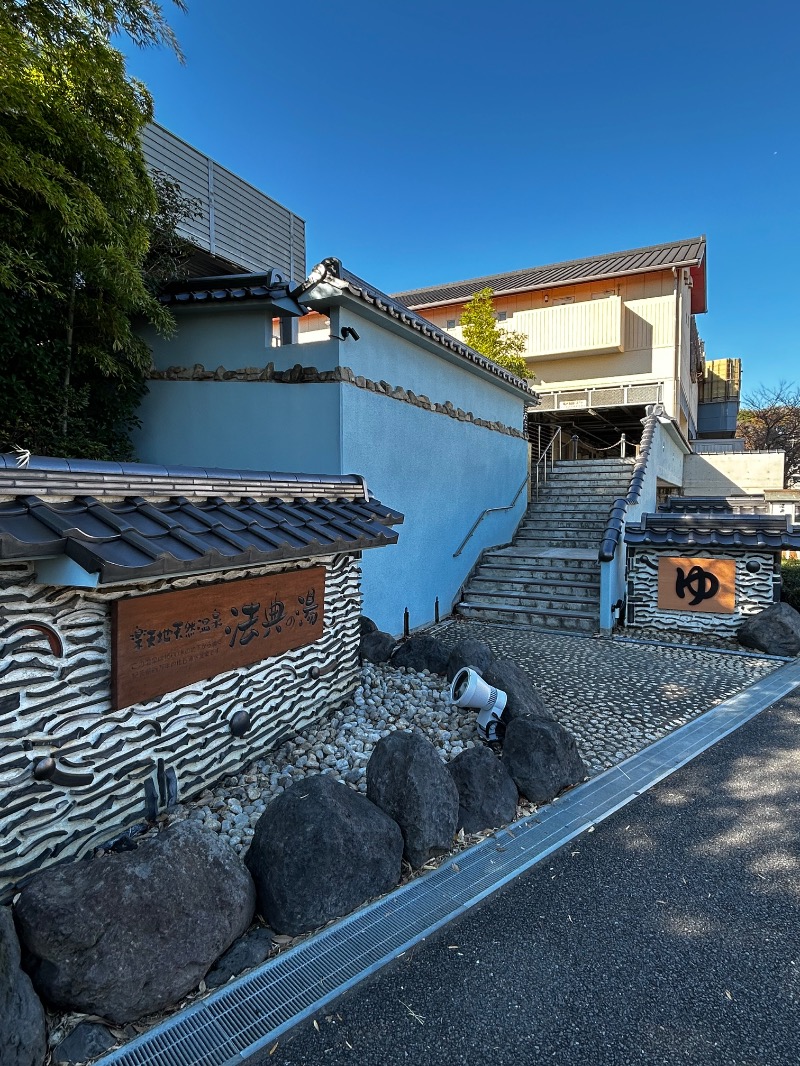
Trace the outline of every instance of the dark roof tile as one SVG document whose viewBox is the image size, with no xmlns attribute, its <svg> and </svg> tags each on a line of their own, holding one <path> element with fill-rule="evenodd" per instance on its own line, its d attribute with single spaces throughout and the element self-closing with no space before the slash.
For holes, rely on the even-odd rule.
<svg viewBox="0 0 800 1066">
<path fill-rule="evenodd" d="M 625 541 L 628 546 L 674 547 L 683 551 L 698 548 L 766 549 L 770 551 L 800 550 L 800 527 L 793 526 L 788 515 L 659 512 L 643 515 L 639 524 L 627 524 L 625 532 Z"/>
<path fill-rule="evenodd" d="M 306 280 L 292 293 L 298 300 L 313 307 L 324 307 L 332 300 L 329 294 L 315 296 L 314 291 L 318 286 L 333 282 L 338 290 L 376 307 L 385 314 L 404 323 L 408 327 L 425 336 L 529 396 L 534 403 L 538 400 L 538 396 L 525 381 L 458 340 L 401 303 L 398 299 L 381 292 L 346 269 L 337 258 L 327 258 L 317 265 Z"/>
<path fill-rule="evenodd" d="M 269 505 L 246 496 L 235 501 L 215 496 L 193 499 L 152 500 L 138 494 L 113 503 L 86 496 L 55 503 L 31 495 L 0 502 L 0 560 L 38 559 L 63 553 L 106 583 L 312 557 L 316 555 L 358 551 L 397 542 L 397 533 L 389 527 L 402 521 L 402 515 L 373 501 L 294 498 L 290 504 L 278 499 Z"/>
</svg>

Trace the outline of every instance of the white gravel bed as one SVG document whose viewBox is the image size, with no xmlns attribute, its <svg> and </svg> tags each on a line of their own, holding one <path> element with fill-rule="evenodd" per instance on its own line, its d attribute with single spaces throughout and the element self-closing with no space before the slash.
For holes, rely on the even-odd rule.
<svg viewBox="0 0 800 1066">
<path fill-rule="evenodd" d="M 381 665 L 365 664 L 353 699 L 301 735 L 295 735 L 235 776 L 208 790 L 196 800 L 170 811 L 170 820 L 192 819 L 223 835 L 240 855 L 248 848 L 256 823 L 270 801 L 293 783 L 313 774 L 330 774 L 363 794 L 366 790 L 366 766 L 377 740 L 396 730 L 421 732 L 437 747 L 444 761 L 450 761 L 466 748 L 481 744 L 475 732 L 475 711 L 457 707 L 450 701 L 448 682 L 437 675 Z M 614 715 L 578 713 L 573 717 L 556 711 L 559 721 L 575 735 L 582 756 L 593 776 L 629 756 L 693 716 L 685 715 L 667 725 L 661 719 L 636 709 Z"/>
</svg>

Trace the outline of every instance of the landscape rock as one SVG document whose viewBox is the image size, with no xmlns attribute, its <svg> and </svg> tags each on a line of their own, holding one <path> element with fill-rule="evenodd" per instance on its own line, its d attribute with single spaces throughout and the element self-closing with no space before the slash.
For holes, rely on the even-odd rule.
<svg viewBox="0 0 800 1066">
<path fill-rule="evenodd" d="M 360 629 L 360 636 L 362 637 L 370 633 L 378 632 L 378 626 L 373 620 L 366 616 L 361 615 L 359 619 Z"/>
<path fill-rule="evenodd" d="M 256 883 L 259 911 L 275 932 L 296 935 L 316 928 L 337 917 L 345 915 L 369 899 L 393 889 L 400 879 L 403 842 L 399 827 L 370 800 L 326 775 L 316 775 L 291 786 L 269 804 L 257 823 L 253 840 L 245 860 Z"/>
<path fill-rule="evenodd" d="M 541 720 L 556 721 L 526 671 L 511 659 L 497 659 L 490 664 L 483 675 L 487 683 L 507 694 L 507 700 L 503 715 L 504 722 L 519 717 L 531 717 Z"/>
<path fill-rule="evenodd" d="M 404 841 L 404 856 L 414 869 L 422 866 L 431 856 L 448 852 L 457 829 L 459 800 L 458 791 L 451 775 L 431 742 L 420 734 L 397 731 L 378 741 L 367 764 L 367 797 L 399 825 Z"/>
<path fill-rule="evenodd" d="M 518 717 L 510 721 L 507 727 L 504 741 L 502 759 L 521 794 L 533 803 L 542 804 L 551 800 L 566 788 L 578 783 L 588 777 L 588 770 L 580 756 L 574 736 L 555 721 Z"/>
<path fill-rule="evenodd" d="M 446 674 L 450 651 L 439 641 L 433 637 L 425 635 L 416 635 L 411 637 L 397 648 L 392 657 L 391 664 L 395 667 L 403 667 L 420 672 L 425 670 L 442 675 Z"/>
<path fill-rule="evenodd" d="M 20 969 L 20 948 L 11 912 L 8 907 L 0 907 L 0 1061 L 3 1066 L 42 1066 L 47 1048 L 45 1013 L 28 976 Z"/>
<path fill-rule="evenodd" d="M 113 1034 L 104 1026 L 98 1023 L 90 1022 L 80 1022 L 53 1051 L 53 1063 L 59 1066 L 72 1066 L 72 1064 L 84 1063 L 100 1056 L 113 1047 L 117 1042 Z"/>
<path fill-rule="evenodd" d="M 374 631 L 363 635 L 360 642 L 359 653 L 362 661 L 378 664 L 385 663 L 389 661 L 398 642 L 389 633 Z"/>
<path fill-rule="evenodd" d="M 737 639 L 743 646 L 773 655 L 790 657 L 795 656 L 800 652 L 800 613 L 786 602 L 779 602 L 748 618 L 737 630 Z"/>
<path fill-rule="evenodd" d="M 465 750 L 449 763 L 448 768 L 459 792 L 458 828 L 470 834 L 508 824 L 515 819 L 518 797 L 517 788 L 506 767 L 492 750 L 483 745 Z"/>
<path fill-rule="evenodd" d="M 465 667 L 471 667 L 483 676 L 494 660 L 494 656 L 487 644 L 479 640 L 467 638 L 456 643 L 451 650 L 448 660 L 446 674 L 447 680 L 451 682 L 458 672 Z"/>
<path fill-rule="evenodd" d="M 205 984 L 208 989 L 219 987 L 231 979 L 263 963 L 269 957 L 273 942 L 272 932 L 264 927 L 258 927 L 245 934 L 229 948 L 205 977 Z"/>
<path fill-rule="evenodd" d="M 116 853 L 43 871 L 32 878 L 22 890 L 14 910 L 21 941 L 27 955 L 26 965 L 40 996 L 57 1008 L 98 1015 L 115 1023 L 126 1023 L 175 1003 L 198 984 L 212 964 L 251 924 L 255 903 L 255 888 L 243 862 L 221 838 L 188 820 L 144 839 L 135 850 Z"/>
</svg>

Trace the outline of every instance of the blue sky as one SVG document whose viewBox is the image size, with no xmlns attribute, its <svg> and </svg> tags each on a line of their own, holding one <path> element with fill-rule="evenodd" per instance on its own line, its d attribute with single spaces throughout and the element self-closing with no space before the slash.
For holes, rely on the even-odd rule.
<svg viewBox="0 0 800 1066">
<path fill-rule="evenodd" d="M 317 0 L 282 7 L 259 0 L 189 0 L 188 15 L 166 9 L 187 58 L 183 67 L 168 52 L 127 50 L 130 72 L 145 82 L 154 96 L 157 120 L 306 219 L 309 267 L 328 254 L 388 292 L 704 234 L 708 237 L 709 312 L 697 320 L 708 357 L 742 357 L 745 392 L 800 377 L 798 242 L 800 235 L 800 4 L 699 0 L 692 6 L 618 1 L 543 5 L 539 0 L 384 2 Z"/>
</svg>

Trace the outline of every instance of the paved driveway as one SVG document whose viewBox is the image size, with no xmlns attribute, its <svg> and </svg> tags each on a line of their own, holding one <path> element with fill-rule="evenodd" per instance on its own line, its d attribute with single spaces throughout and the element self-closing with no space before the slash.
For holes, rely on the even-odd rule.
<svg viewBox="0 0 800 1066">
<path fill-rule="evenodd" d="M 694 1064 L 708 1066 L 796 1066 L 800 1041 L 800 697 L 794 692 L 684 768 L 381 973 L 337 1001 L 313 1022 L 306 1022 L 253 1062 L 271 1066 L 309 1066 L 313 1064 L 503 1064 Z"/>
<path fill-rule="evenodd" d="M 732 654 L 712 649 L 699 649 L 672 644 L 658 644 L 567 635 L 518 627 L 449 620 L 432 629 L 437 638 L 450 645 L 467 637 L 485 641 L 496 655 L 511 658 L 526 668 L 557 718 L 576 736 L 582 756 L 593 773 L 604 770 L 734 695 L 738 691 L 780 666 L 781 662 L 756 655 Z"/>
</svg>

